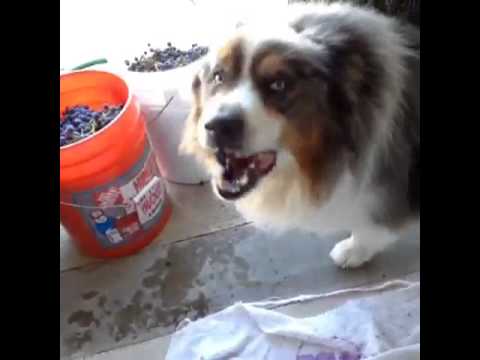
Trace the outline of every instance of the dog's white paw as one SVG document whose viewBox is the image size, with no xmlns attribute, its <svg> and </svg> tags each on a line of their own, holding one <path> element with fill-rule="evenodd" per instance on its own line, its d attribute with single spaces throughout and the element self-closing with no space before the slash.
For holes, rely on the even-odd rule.
<svg viewBox="0 0 480 360">
<path fill-rule="evenodd" d="M 372 257 L 365 248 L 361 247 L 354 239 L 352 235 L 351 237 L 336 244 L 330 253 L 330 257 L 332 258 L 336 265 L 342 268 L 355 268 L 360 266 L 369 261 Z"/>
</svg>

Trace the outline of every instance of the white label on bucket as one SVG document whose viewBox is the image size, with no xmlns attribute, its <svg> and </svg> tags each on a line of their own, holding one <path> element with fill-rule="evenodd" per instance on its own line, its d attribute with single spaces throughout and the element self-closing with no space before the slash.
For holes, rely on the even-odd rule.
<svg viewBox="0 0 480 360">
<path fill-rule="evenodd" d="M 125 204 L 125 211 L 127 215 L 132 214 L 136 212 L 136 207 L 135 203 L 131 200 L 130 200 L 126 203 Z"/>
<path fill-rule="evenodd" d="M 123 238 L 117 229 L 110 229 L 106 231 L 106 235 L 109 240 L 114 244 L 119 243 L 124 240 L 123 239 Z"/>
<path fill-rule="evenodd" d="M 135 188 L 132 183 L 133 182 L 128 182 L 128 183 L 120 187 L 120 191 L 124 200 L 128 200 L 132 199 L 136 194 L 137 196 L 137 192 Z"/>
<path fill-rule="evenodd" d="M 124 200 L 125 206 L 125 210 L 127 214 L 131 214 L 136 212 L 136 206 L 132 199 L 137 195 L 137 193 L 134 186 L 133 186 L 132 182 L 130 182 L 125 185 L 121 187 L 120 188 L 121 193 Z"/>
<path fill-rule="evenodd" d="M 146 223 L 156 216 L 156 214 L 160 211 L 164 198 L 162 183 L 159 177 L 154 176 L 149 182 L 134 199 L 137 210 L 139 220 L 142 225 Z"/>
</svg>

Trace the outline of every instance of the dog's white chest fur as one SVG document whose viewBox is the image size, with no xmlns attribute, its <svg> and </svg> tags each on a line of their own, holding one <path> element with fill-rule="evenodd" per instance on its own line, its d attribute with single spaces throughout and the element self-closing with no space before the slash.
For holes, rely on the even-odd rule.
<svg viewBox="0 0 480 360">
<path fill-rule="evenodd" d="M 251 220 L 258 226 L 272 232 L 281 232 L 296 228 L 322 235 L 342 230 L 352 231 L 351 237 L 338 243 L 330 254 L 335 263 L 342 267 L 357 267 L 368 261 L 377 253 L 384 249 L 396 240 L 397 234 L 374 224 L 368 216 L 368 210 L 372 205 L 372 198 L 370 193 L 361 188 L 350 173 L 346 172 L 339 180 L 334 190 L 326 201 L 320 206 L 311 199 L 306 191 L 301 179 L 291 175 L 295 173 L 290 169 L 281 166 L 275 170 L 276 174 L 265 179 L 258 189 L 236 203 L 238 209 L 247 220 Z"/>
<path fill-rule="evenodd" d="M 367 221 L 367 209 L 369 205 L 369 199 L 368 195 L 360 191 L 352 176 L 348 173 L 342 176 L 328 200 L 320 206 L 310 197 L 310 193 L 306 192 L 302 179 L 292 177 L 289 170 L 275 169 L 278 173 L 265 179 L 258 189 L 236 203 L 238 209 L 246 219 L 254 222 L 259 226 L 276 232 L 297 228 L 321 234 L 341 230 L 353 230 L 361 226 Z"/>
</svg>

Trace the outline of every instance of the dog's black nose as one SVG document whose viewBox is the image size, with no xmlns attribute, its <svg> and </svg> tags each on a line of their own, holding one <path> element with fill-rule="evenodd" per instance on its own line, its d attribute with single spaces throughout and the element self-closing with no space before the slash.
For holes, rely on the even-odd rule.
<svg viewBox="0 0 480 360">
<path fill-rule="evenodd" d="M 240 148 L 243 136 L 244 128 L 244 118 L 242 113 L 239 109 L 235 108 L 233 109 L 225 109 L 221 111 L 209 122 L 205 125 L 208 135 L 208 142 L 210 146 L 217 148 Z"/>
</svg>

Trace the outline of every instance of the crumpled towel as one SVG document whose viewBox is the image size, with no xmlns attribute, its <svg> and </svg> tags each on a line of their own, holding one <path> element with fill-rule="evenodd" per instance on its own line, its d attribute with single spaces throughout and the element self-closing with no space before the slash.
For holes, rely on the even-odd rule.
<svg viewBox="0 0 480 360">
<path fill-rule="evenodd" d="M 405 288 L 366 298 L 349 301 L 340 307 L 314 317 L 300 319 L 284 315 L 268 308 L 272 308 L 272 302 L 248 304 L 244 303 L 237 303 L 217 313 L 187 324 L 173 335 L 166 360 L 186 360 L 255 359 L 278 360 L 355 360 L 359 359 L 380 360 L 420 360 L 419 283 L 414 283 Z M 321 298 L 325 295 L 314 295 L 305 298 Z M 293 298 L 291 302 L 299 302 Z"/>
</svg>

